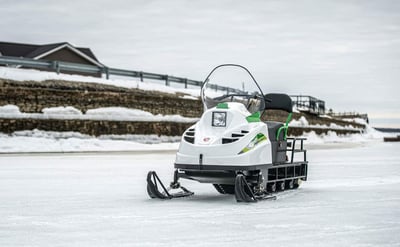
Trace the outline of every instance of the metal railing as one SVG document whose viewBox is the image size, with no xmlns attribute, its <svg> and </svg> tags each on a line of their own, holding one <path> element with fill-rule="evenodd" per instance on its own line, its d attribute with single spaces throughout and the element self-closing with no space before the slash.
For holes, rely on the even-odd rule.
<svg viewBox="0 0 400 247">
<path fill-rule="evenodd" d="M 295 106 L 302 111 L 308 112 L 312 114 L 321 115 L 325 114 L 325 102 L 316 98 L 312 96 L 304 95 L 289 95 L 291 96 L 293 105 Z"/>
<path fill-rule="evenodd" d="M 193 80 L 185 78 L 162 74 L 139 71 L 128 70 L 112 68 L 104 66 L 104 67 L 59 61 L 37 60 L 28 58 L 4 56 L 0 56 L 0 65 L 9 66 L 43 69 L 47 70 L 54 71 L 58 74 L 63 71 L 70 72 L 97 74 L 105 75 L 106 79 L 110 79 L 110 75 L 139 78 L 141 82 L 145 79 L 165 81 L 165 86 L 170 86 L 170 82 L 181 84 L 187 89 L 189 85 L 202 87 L 203 83 L 202 81 Z M 208 87 L 216 90 L 230 92 L 237 92 L 237 89 L 221 86 L 213 84 L 209 84 Z"/>
<path fill-rule="evenodd" d="M 95 74 L 104 74 L 107 80 L 111 75 L 122 76 L 140 78 L 140 81 L 143 81 L 144 79 L 161 80 L 165 81 L 166 85 L 170 85 L 170 82 L 174 82 L 184 84 L 186 89 L 188 85 L 198 86 L 202 86 L 202 81 L 190 80 L 190 79 L 172 76 L 146 72 L 120 69 L 112 68 L 104 66 L 104 67 L 74 63 L 59 61 L 40 60 L 36 60 L 28 58 L 13 57 L 7 56 L 0 56 L 0 65 L 24 67 L 27 68 L 34 68 L 50 70 L 54 71 L 57 73 L 61 73 L 62 71 Z"/>
</svg>

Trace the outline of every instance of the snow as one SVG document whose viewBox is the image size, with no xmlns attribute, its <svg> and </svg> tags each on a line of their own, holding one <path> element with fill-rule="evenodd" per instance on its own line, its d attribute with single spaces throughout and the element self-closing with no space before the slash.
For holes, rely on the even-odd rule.
<svg viewBox="0 0 400 247">
<path fill-rule="evenodd" d="M 20 118 L 43 119 L 69 119 L 92 120 L 128 121 L 147 121 L 152 122 L 156 121 L 181 122 L 196 122 L 199 118 L 190 118 L 177 115 L 163 115 L 159 114 L 155 115 L 151 113 L 137 109 L 133 109 L 121 107 L 107 107 L 87 110 L 87 111 L 84 115 L 80 110 L 70 106 L 64 107 L 43 108 L 42 113 L 22 113 L 16 105 L 6 105 L 4 106 L 0 106 L 0 118 L 15 118 L 20 119 Z"/>
<path fill-rule="evenodd" d="M 181 136 L 175 136 L 139 135 L 104 135 L 97 137 L 90 136 L 75 132 L 61 132 L 43 131 L 35 129 L 31 131 L 17 131 L 10 135 L 0 134 L 0 153 L 21 153 L 44 152 L 88 152 L 111 151 L 158 151 L 177 150 Z"/>
<path fill-rule="evenodd" d="M 309 124 L 307 120 L 304 116 L 301 116 L 298 120 L 294 119 L 290 121 L 289 126 L 304 127 L 309 126 Z"/>
<path fill-rule="evenodd" d="M 133 117 L 142 116 L 149 117 L 153 117 L 153 114 L 152 114 L 148 112 L 136 109 L 128 109 L 120 107 L 109 107 L 107 108 L 91 109 L 86 112 L 87 115 L 96 116 L 102 116 L 106 115 L 117 116 L 126 116 Z"/>
<path fill-rule="evenodd" d="M 363 130 L 359 128 L 356 128 L 350 124 L 345 126 L 338 125 L 334 123 L 330 123 L 329 126 L 325 124 L 321 125 L 322 124 L 309 124 L 308 120 L 303 116 L 301 116 L 298 120 L 294 119 L 290 121 L 289 126 L 295 127 L 310 128 L 328 129 L 335 130 Z M 362 124 L 366 125 L 367 123 L 364 121 Z"/>
<path fill-rule="evenodd" d="M 82 152 L 113 151 L 133 151 L 156 150 L 172 150 L 177 151 L 181 137 L 177 136 L 137 135 L 104 135 L 97 137 L 86 135 L 76 132 L 61 132 L 45 131 L 34 129 L 35 130 L 17 131 L 9 135 L 0 133 L 0 153 L 19 153 L 42 152 Z M 360 134 L 337 135 L 335 131 L 330 131 L 326 134 L 318 135 L 313 131 L 305 133 L 301 136 L 307 138 L 306 146 L 310 148 L 317 148 L 330 146 L 337 147 L 346 144 L 353 146 L 358 146 L 368 143 L 382 142 L 384 137 L 391 136 L 396 136 L 396 133 L 391 134 L 380 132 L 369 126 L 365 132 Z"/>
<path fill-rule="evenodd" d="M 74 132 L 61 132 L 43 131 L 35 129 L 27 131 L 18 131 L 9 135 L 0 133 L 0 153 L 19 153 L 42 152 L 88 152 L 111 151 L 130 151 L 159 150 L 177 150 L 181 137 L 176 136 L 172 137 L 149 135 L 103 135 L 98 138 Z M 65 107 L 60 107 L 44 108 L 41 113 L 21 113 L 18 107 L 14 105 L 0 106 L 0 118 L 25 118 L 48 119 L 71 119 L 94 120 L 133 121 L 160 121 L 183 122 L 196 122 L 199 118 L 189 118 L 176 115 L 154 115 L 148 112 L 137 109 L 131 109 L 120 107 L 112 107 L 93 109 L 89 110 L 84 114 L 79 110 L 71 106 Z M 370 142 L 382 142 L 384 136 L 395 136 L 395 134 L 389 134 L 380 132 L 371 127 L 361 118 L 356 121 L 366 125 L 366 130 L 361 134 L 351 134 L 338 136 L 334 131 L 330 131 L 326 134 L 318 135 L 313 131 L 304 133 L 303 137 L 307 137 L 307 143 L 308 147 L 319 147 L 322 145 L 341 144 L 346 143 L 352 146 Z M 321 128 L 329 128 L 325 125 L 310 125 L 305 117 L 302 116 L 299 120 L 292 120 L 289 126 Z M 328 127 L 334 129 L 344 129 L 345 127 L 332 124 Z"/>
<path fill-rule="evenodd" d="M 15 105 L 3 105 L 5 106 L 0 106 L 0 115 L 8 115 L 13 116 L 20 115 L 21 113 L 19 107 Z"/>
<path fill-rule="evenodd" d="M 71 81 L 93 83 L 109 85 L 120 87 L 128 88 L 130 89 L 134 88 L 151 91 L 158 91 L 171 94 L 182 93 L 184 94 L 181 97 L 188 99 L 195 99 L 197 100 L 200 95 L 200 88 L 194 89 L 189 89 L 169 87 L 158 83 L 145 82 L 141 82 L 135 79 L 128 79 L 112 78 L 108 79 L 87 76 L 75 75 L 62 74 L 58 74 L 54 72 L 47 72 L 31 69 L 21 69 L 5 67 L 0 67 L 0 78 L 8 79 L 18 81 L 34 81 L 57 80 Z"/>
<path fill-rule="evenodd" d="M 46 108 L 42 109 L 43 114 L 50 116 L 53 115 L 59 116 L 68 115 L 82 115 L 82 112 L 79 110 L 73 107 L 69 106 L 65 107 L 61 106 L 59 107 L 54 107 Z M 0 107 L 0 113 L 2 113 L 2 107 Z M 7 105 L 5 107 L 9 106 L 11 105 Z M 18 114 L 20 113 L 16 112 L 14 112 Z M 18 107 L 18 111 L 20 111 Z"/>
<path fill-rule="evenodd" d="M 303 133 L 302 137 L 307 138 L 307 143 L 316 146 L 320 146 L 319 144 L 325 145 L 328 144 L 344 144 L 342 143 L 351 144 L 355 144 L 357 145 L 374 142 L 382 142 L 384 137 L 393 137 L 397 135 L 396 133 L 385 133 L 378 131 L 370 126 L 365 122 L 361 123 L 366 125 L 366 127 L 361 134 L 353 134 L 339 135 L 334 131 L 330 130 L 325 134 L 318 135 L 313 131 Z M 315 128 L 314 124 L 312 127 Z M 334 129 L 336 128 L 331 128 Z M 340 129 L 342 128 L 337 128 Z"/>
<path fill-rule="evenodd" d="M 162 201 L 148 199 L 145 178 L 148 170 L 155 170 L 166 184 L 172 179 L 174 152 L 166 152 L 112 154 L 108 153 L 90 154 L 70 154 L 0 155 L 0 246 L 177 246 L 388 246 L 400 246 L 400 160 L 399 143 L 370 143 L 356 148 L 309 150 L 309 178 L 298 190 L 280 193 L 277 200 L 246 204 L 237 204 L 232 196 L 218 194 L 210 184 L 202 184 L 187 180 L 181 180 L 182 184 L 196 193 L 194 197 Z"/>
<path fill-rule="evenodd" d="M 31 131 L 18 131 L 8 135 L 0 133 L 0 153 L 53 152 L 74 152 L 117 151 L 170 150 L 175 150 L 179 147 L 180 136 L 171 137 L 151 135 L 103 135 L 98 138 L 74 132 L 61 132 L 43 131 L 35 129 Z M 21 113 L 18 107 L 14 105 L 8 105 L 4 106 L 0 106 L 0 118 L 26 118 L 49 119 L 73 119 L 96 120 L 131 121 L 160 121 L 183 122 L 196 122 L 199 118 L 188 118 L 177 115 L 154 115 L 148 112 L 137 109 L 131 109 L 119 107 L 112 107 L 93 109 L 89 110 L 84 114 L 79 110 L 70 106 L 66 107 L 56 107 L 43 109 L 43 113 Z M 385 136 L 395 136 L 395 134 L 385 134 L 376 130 L 368 125 L 364 133 L 360 134 L 337 135 L 334 131 L 330 131 L 326 134 L 318 135 L 313 131 L 304 133 L 303 137 L 307 138 L 307 144 L 309 147 L 330 144 L 340 144 L 345 143 L 355 145 L 371 142 L 381 142 Z M 298 120 L 292 120 L 290 126 L 305 127 L 313 127 L 327 128 L 327 126 L 315 125 L 309 125 L 307 119 L 302 117 Z M 332 124 L 330 128 L 337 128 L 344 129 Z M 365 124 L 367 123 L 357 120 L 361 123 Z"/>
</svg>

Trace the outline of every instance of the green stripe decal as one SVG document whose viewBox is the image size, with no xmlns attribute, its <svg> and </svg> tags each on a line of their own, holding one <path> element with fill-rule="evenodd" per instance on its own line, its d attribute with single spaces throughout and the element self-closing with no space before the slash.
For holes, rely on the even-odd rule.
<svg viewBox="0 0 400 247">
<path fill-rule="evenodd" d="M 259 111 L 257 112 L 256 112 L 247 117 L 246 118 L 246 119 L 249 123 L 254 122 L 260 122 L 261 113 Z"/>
<path fill-rule="evenodd" d="M 229 108 L 227 103 L 218 103 L 216 108 L 219 109 L 228 109 Z"/>
<path fill-rule="evenodd" d="M 256 135 L 246 147 L 241 150 L 242 151 L 238 153 L 240 154 L 245 153 L 249 151 L 255 147 L 255 146 L 261 142 L 265 141 L 266 140 L 267 140 L 266 136 L 264 134 L 260 133 Z"/>
</svg>

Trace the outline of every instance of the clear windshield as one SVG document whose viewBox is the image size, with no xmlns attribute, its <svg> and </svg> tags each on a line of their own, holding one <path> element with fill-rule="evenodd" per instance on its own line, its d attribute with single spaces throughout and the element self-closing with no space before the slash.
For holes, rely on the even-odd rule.
<svg viewBox="0 0 400 247">
<path fill-rule="evenodd" d="M 215 67 L 204 82 L 201 93 L 203 103 L 206 110 L 216 106 L 218 103 L 231 102 L 235 102 L 242 103 L 248 110 L 251 113 L 264 110 L 265 104 L 263 93 L 256 81 L 247 69 L 243 66 L 231 64 L 227 64 Z"/>
</svg>

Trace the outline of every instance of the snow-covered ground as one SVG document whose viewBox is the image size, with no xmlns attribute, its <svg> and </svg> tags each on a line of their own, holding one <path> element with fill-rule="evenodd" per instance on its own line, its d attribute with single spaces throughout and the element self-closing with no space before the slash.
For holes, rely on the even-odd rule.
<svg viewBox="0 0 400 247">
<path fill-rule="evenodd" d="M 177 150 L 181 136 L 135 135 L 104 135 L 96 138 L 91 136 L 75 132 L 55 132 L 47 131 L 33 130 L 31 131 L 17 131 L 10 135 L 0 133 L 0 153 L 29 153 L 54 152 L 58 153 L 73 152 L 100 152 L 105 151 L 110 152 L 133 151 L 154 151 Z"/>
<path fill-rule="evenodd" d="M 211 185 L 183 180 L 184 184 L 196 193 L 195 197 L 165 201 L 152 200 L 147 197 L 145 178 L 148 170 L 156 170 L 164 181 L 168 182 L 172 177 L 174 152 L 118 154 L 68 154 L 0 155 L 0 246 L 192 246 L 400 246 L 400 162 L 399 143 L 368 142 L 356 148 L 310 150 L 308 154 L 309 160 L 309 179 L 297 191 L 283 192 L 276 201 L 266 201 L 253 204 L 237 204 L 233 196 L 217 194 Z"/>
</svg>

